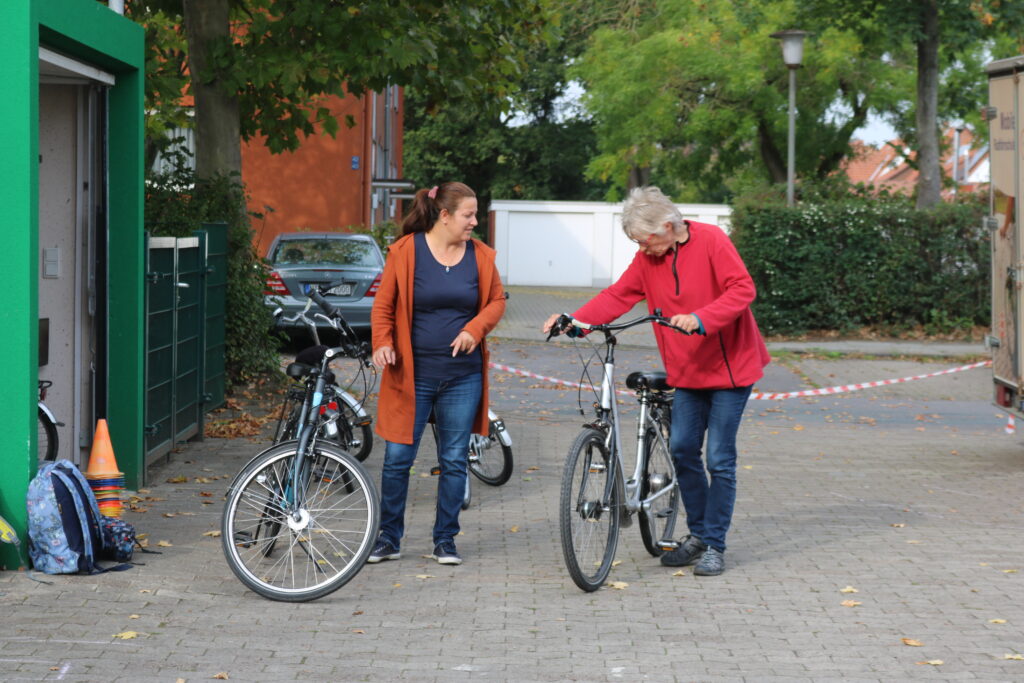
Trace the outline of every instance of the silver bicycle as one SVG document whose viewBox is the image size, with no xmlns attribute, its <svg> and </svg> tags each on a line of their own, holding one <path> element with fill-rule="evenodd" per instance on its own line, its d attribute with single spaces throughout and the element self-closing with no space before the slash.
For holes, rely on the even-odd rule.
<svg viewBox="0 0 1024 683">
<path fill-rule="evenodd" d="M 672 538 L 681 508 L 681 496 L 669 447 L 672 394 L 664 372 L 634 372 L 627 377 L 626 386 L 635 392 L 640 410 L 637 422 L 637 446 L 635 467 L 627 479 L 621 440 L 621 425 L 615 393 L 615 333 L 650 321 L 689 334 L 673 325 L 656 309 L 653 315 L 618 324 L 590 325 L 563 314 L 553 325 L 548 339 L 565 331 L 581 336 L 580 330 L 603 334 L 604 340 L 596 345 L 595 352 L 603 367 L 598 400 L 594 404 L 595 416 L 579 433 L 568 452 L 562 478 L 559 513 L 561 541 L 566 566 L 575 584 L 584 591 L 592 592 L 604 585 L 615 558 L 620 527 L 631 525 L 633 513 L 639 513 L 639 525 L 645 549 L 654 557 L 679 545 Z"/>
</svg>

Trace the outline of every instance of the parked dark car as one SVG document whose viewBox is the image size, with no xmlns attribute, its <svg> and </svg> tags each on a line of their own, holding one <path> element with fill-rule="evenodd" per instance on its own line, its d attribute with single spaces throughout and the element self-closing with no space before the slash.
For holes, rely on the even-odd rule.
<svg viewBox="0 0 1024 683">
<path fill-rule="evenodd" d="M 358 331 L 369 330 L 371 307 L 383 273 L 384 258 L 376 242 L 370 236 L 347 233 L 323 233 L 302 232 L 280 234 L 271 244 L 267 256 L 270 266 L 265 293 L 265 303 L 271 310 L 281 307 L 286 315 L 293 315 L 305 307 L 307 299 L 305 294 L 312 285 L 326 285 L 331 288 L 325 298 L 341 312 L 351 327 Z M 279 320 L 277 325 L 284 327 L 290 325 Z"/>
</svg>

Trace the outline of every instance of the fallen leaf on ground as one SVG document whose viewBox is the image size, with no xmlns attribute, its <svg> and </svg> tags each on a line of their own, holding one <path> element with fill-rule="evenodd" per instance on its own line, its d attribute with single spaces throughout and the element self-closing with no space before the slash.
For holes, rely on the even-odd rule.
<svg viewBox="0 0 1024 683">
<path fill-rule="evenodd" d="M 611 566 L 614 567 L 615 567 L 621 564 L 622 562 L 622 560 L 614 560 Z"/>
<path fill-rule="evenodd" d="M 904 523 L 894 523 L 889 526 L 896 528 L 903 528 L 907 525 Z"/>
<path fill-rule="evenodd" d="M 365 634 L 365 631 L 361 629 L 354 629 L 353 628 L 352 633 L 357 634 Z"/>
<path fill-rule="evenodd" d="M 1002 571 L 1004 572 L 1002 573 L 1018 573 L 1019 570 L 1015 569 L 1007 569 Z"/>
<path fill-rule="evenodd" d="M 742 467 L 744 468 L 742 469 L 750 470 L 754 469 L 752 465 L 746 465 Z"/>
<path fill-rule="evenodd" d="M 917 640 L 909 638 L 903 638 L 902 643 L 908 646 L 920 647 L 924 644 Z"/>
<path fill-rule="evenodd" d="M 219 672 L 212 677 L 213 679 L 224 680 L 228 680 L 229 676 L 227 672 Z"/>
<path fill-rule="evenodd" d="M 355 611 L 351 614 L 354 616 L 358 616 L 363 614 L 365 613 L 361 610 L 357 611 Z"/>
<path fill-rule="evenodd" d="M 680 569 L 673 573 L 672 576 L 685 576 L 686 574 L 684 570 Z"/>
<path fill-rule="evenodd" d="M 1005 654 L 1003 659 L 1010 660 L 1024 660 L 1024 655 L 1020 654 Z"/>
<path fill-rule="evenodd" d="M 173 547 L 173 544 L 170 542 L 165 540 L 161 540 L 157 542 L 157 546 L 160 547 Z"/>
<path fill-rule="evenodd" d="M 435 575 L 423 574 L 419 574 L 415 576 L 417 577 L 415 578 L 421 579 L 425 579 L 436 578 L 436 576 Z"/>
<path fill-rule="evenodd" d="M 628 583 L 620 581 L 613 581 L 606 584 L 614 589 L 618 590 L 622 590 L 628 587 L 629 585 Z"/>
<path fill-rule="evenodd" d="M 136 614 L 129 615 L 128 619 L 139 619 L 140 617 L 141 616 L 137 614 Z"/>
<path fill-rule="evenodd" d="M 508 530 L 512 533 L 518 533 L 520 530 L 518 526 L 513 526 Z"/>
<path fill-rule="evenodd" d="M 939 660 L 932 660 L 922 661 L 916 662 L 917 665 L 925 665 L 938 666 L 944 664 L 943 660 Z"/>
<path fill-rule="evenodd" d="M 851 586 L 847 586 L 839 590 L 842 593 L 855 593 L 860 592 L 855 588 Z"/>
<path fill-rule="evenodd" d="M 862 605 L 862 602 L 857 601 L 853 600 L 847 600 L 840 602 L 841 606 L 848 607 L 854 607 Z"/>
<path fill-rule="evenodd" d="M 168 478 L 166 483 L 184 483 L 188 481 L 188 477 L 181 474 L 180 476 Z"/>
<path fill-rule="evenodd" d="M 217 530 L 211 530 L 206 532 L 205 533 L 204 531 L 203 536 L 210 537 L 220 537 L 221 535 L 221 531 Z"/>
<path fill-rule="evenodd" d="M 402 587 L 402 584 L 398 582 L 397 582 L 393 584 L 394 589 L 395 588 L 399 588 Z"/>
<path fill-rule="evenodd" d="M 138 633 L 134 631 L 124 631 L 113 635 L 112 637 L 124 640 L 138 638 Z"/>
<path fill-rule="evenodd" d="M 1000 619 L 996 618 L 998 619 L 991 619 L 990 618 L 989 623 L 996 624 L 1003 624 L 1007 623 L 1005 619 Z"/>
<path fill-rule="evenodd" d="M 541 469 L 537 466 L 530 466 L 524 471 L 529 472 L 533 472 L 538 471 Z"/>
</svg>

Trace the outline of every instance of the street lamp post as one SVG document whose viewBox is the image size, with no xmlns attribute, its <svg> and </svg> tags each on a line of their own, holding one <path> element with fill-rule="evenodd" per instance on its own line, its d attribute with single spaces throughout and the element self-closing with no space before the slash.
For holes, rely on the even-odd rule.
<svg viewBox="0 0 1024 683">
<path fill-rule="evenodd" d="M 800 67 L 802 61 L 803 41 L 808 32 L 800 30 L 784 30 L 771 34 L 771 38 L 780 39 L 784 62 L 789 70 L 789 100 L 788 123 L 788 153 L 787 176 L 787 206 L 794 206 L 795 154 L 795 121 L 796 99 L 796 69 Z"/>
</svg>

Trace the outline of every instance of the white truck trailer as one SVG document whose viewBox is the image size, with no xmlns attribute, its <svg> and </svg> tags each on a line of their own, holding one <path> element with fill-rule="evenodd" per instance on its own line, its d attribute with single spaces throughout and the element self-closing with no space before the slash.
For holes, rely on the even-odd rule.
<svg viewBox="0 0 1024 683">
<path fill-rule="evenodd" d="M 987 112 L 990 129 L 990 210 L 986 219 L 991 236 L 991 332 L 986 339 L 986 346 L 991 349 L 995 404 L 1017 417 L 1024 418 L 1024 334 L 1020 333 L 1024 320 L 1024 237 L 1021 233 L 1022 205 L 1021 198 L 1024 193 L 1024 128 L 1022 121 L 1024 112 L 1024 56 L 993 61 L 986 68 L 989 79 L 989 105 Z"/>
</svg>

